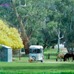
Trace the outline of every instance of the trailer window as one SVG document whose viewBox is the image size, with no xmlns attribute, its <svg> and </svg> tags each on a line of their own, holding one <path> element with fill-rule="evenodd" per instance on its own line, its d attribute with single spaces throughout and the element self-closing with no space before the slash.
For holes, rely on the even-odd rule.
<svg viewBox="0 0 74 74">
<path fill-rule="evenodd" d="M 30 49 L 30 53 L 42 53 L 41 49 Z"/>
<path fill-rule="evenodd" d="M 38 48 L 36 52 L 38 53 L 41 53 L 41 50 L 39 49 Z"/>
</svg>

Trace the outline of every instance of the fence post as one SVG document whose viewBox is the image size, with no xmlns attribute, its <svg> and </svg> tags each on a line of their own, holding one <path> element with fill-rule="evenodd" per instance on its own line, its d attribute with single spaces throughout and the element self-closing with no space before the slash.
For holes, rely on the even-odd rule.
<svg viewBox="0 0 74 74">
<path fill-rule="evenodd" d="M 50 59 L 50 54 L 48 54 L 48 59 Z"/>
</svg>

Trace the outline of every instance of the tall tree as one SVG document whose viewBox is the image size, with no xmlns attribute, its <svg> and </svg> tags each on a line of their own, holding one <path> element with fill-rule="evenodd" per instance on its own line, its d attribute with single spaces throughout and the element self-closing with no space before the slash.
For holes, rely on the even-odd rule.
<svg viewBox="0 0 74 74">
<path fill-rule="evenodd" d="M 12 0 L 12 6 L 16 15 L 18 22 L 19 22 L 21 35 L 25 49 L 25 53 L 28 54 L 29 52 L 28 45 L 29 41 L 28 43 L 28 38 L 26 33 L 25 26 L 23 24 L 22 19 L 17 10 L 15 5 L 15 1 Z"/>
<path fill-rule="evenodd" d="M 73 21 L 74 19 L 73 14 L 74 16 L 73 10 L 74 12 L 74 0 L 15 0 L 15 8 L 13 11 L 12 8 L 10 6 L 5 8 L 3 8 L 5 7 L 1 5 L 0 8 L 1 10 L 0 15 L 1 13 L 0 17 L 7 19 L 8 21 L 14 24 L 15 25 L 11 25 L 17 27 L 20 32 L 22 30 L 20 29 L 25 30 L 25 34 L 24 32 L 20 33 L 22 34 L 21 37 L 23 37 L 23 38 L 27 36 L 28 39 L 30 44 L 35 44 L 40 43 L 40 44 L 45 46 L 49 46 L 53 44 L 53 42 L 57 43 L 58 34 L 57 32 L 59 27 L 60 31 L 60 36 L 64 35 L 64 40 L 63 38 L 62 43 L 63 41 L 67 41 L 67 43 L 74 42 L 72 42 L 73 38 L 72 34 L 73 34 L 74 27 L 73 25 L 74 21 Z M 15 15 L 14 12 L 14 11 L 19 13 L 17 14 L 20 19 L 23 19 L 19 21 L 18 21 L 19 19 L 18 17 L 18 20 L 17 20 Z M 19 24 L 20 21 L 22 22 L 23 26 L 20 25 Z M 0 0 L 1 1 L 4 3 L 5 1 Z M 47 34 L 47 35 L 45 34 L 46 32 Z M 26 34 L 26 36 L 23 35 Z M 21 26 L 21 28 L 19 27 Z M 15 11 L 16 10 L 18 11 Z"/>
<path fill-rule="evenodd" d="M 7 23 L 1 20 L 0 21 L 0 44 L 3 44 L 9 46 L 13 49 L 19 49 L 23 48 L 22 38 L 21 40 L 20 35 L 21 34 L 19 34 L 17 29 L 12 27 L 9 27 Z"/>
</svg>

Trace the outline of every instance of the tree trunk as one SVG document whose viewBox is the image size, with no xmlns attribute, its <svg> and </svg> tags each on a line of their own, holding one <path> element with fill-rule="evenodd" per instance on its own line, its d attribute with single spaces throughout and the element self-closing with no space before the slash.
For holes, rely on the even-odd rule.
<svg viewBox="0 0 74 74">
<path fill-rule="evenodd" d="M 25 50 L 25 54 L 29 54 L 29 45 L 28 41 L 24 40 L 23 41 L 23 42 Z"/>
<path fill-rule="evenodd" d="M 21 31 L 21 36 L 25 50 L 25 53 L 28 54 L 29 52 L 29 41 L 28 37 L 26 33 L 25 26 L 24 26 L 21 18 L 15 6 L 15 2 L 12 0 L 12 6 L 15 13 L 20 26 L 20 31 L 21 29 L 20 33 Z"/>
<path fill-rule="evenodd" d="M 20 49 L 19 51 L 19 60 L 21 60 Z"/>
</svg>

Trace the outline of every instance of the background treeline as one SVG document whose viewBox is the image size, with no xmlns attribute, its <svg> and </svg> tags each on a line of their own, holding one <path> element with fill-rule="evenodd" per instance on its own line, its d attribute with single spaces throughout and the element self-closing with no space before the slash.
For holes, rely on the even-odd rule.
<svg viewBox="0 0 74 74">
<path fill-rule="evenodd" d="M 15 7 L 22 21 L 24 29 L 28 39 L 28 43 L 29 45 L 34 44 L 40 44 L 44 46 L 45 47 L 55 46 L 53 45 L 58 42 L 58 34 L 60 31 L 61 43 L 65 43 L 67 47 L 68 46 L 73 47 L 74 45 L 74 0 L 13 0 L 15 5 Z M 14 10 L 13 9 L 12 1 L 10 0 L 0 0 L 0 18 L 4 19 L 8 21 L 9 21 L 10 25 L 11 26 L 12 26 L 16 27 L 19 31 L 20 32 L 21 32 L 21 26 L 20 26 L 18 21 Z M 22 38 L 22 34 L 20 33 L 21 35 Z"/>
</svg>

